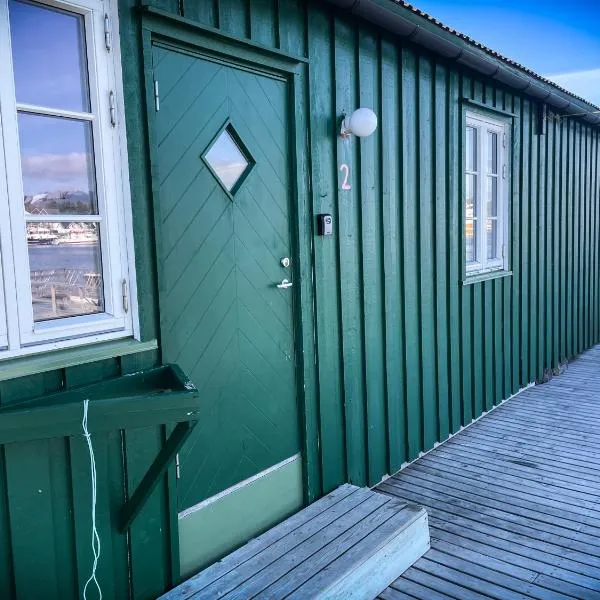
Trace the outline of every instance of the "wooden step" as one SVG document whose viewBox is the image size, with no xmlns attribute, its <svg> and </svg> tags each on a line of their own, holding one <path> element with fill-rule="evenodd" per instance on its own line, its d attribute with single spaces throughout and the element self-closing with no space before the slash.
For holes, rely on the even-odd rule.
<svg viewBox="0 0 600 600">
<path fill-rule="evenodd" d="M 185 582 L 161 597 L 170 600 L 222 598 L 245 600 L 253 597 L 274 599 L 287 598 L 359 599 L 372 600 L 430 548 L 427 514 L 422 507 L 402 502 L 371 490 L 345 484 Z"/>
</svg>

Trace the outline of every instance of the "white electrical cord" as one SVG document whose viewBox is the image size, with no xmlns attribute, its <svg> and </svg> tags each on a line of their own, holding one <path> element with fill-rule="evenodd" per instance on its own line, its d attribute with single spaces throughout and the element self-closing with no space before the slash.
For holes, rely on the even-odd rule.
<svg viewBox="0 0 600 600">
<path fill-rule="evenodd" d="M 89 584 L 93 581 L 98 590 L 99 596 L 99 600 L 102 600 L 102 591 L 96 576 L 96 570 L 101 551 L 100 539 L 96 525 L 97 480 L 96 471 L 95 458 L 90 434 L 87 427 L 88 421 L 88 410 L 89 400 L 85 399 L 83 405 L 83 413 L 82 428 L 87 442 L 90 458 L 91 477 L 92 489 L 92 550 L 94 558 L 91 576 L 86 582 L 83 591 L 83 599 L 87 600 L 87 589 Z"/>
</svg>

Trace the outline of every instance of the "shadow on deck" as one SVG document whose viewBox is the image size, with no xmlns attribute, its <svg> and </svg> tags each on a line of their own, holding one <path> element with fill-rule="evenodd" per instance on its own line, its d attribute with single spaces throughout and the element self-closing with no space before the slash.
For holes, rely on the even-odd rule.
<svg viewBox="0 0 600 600">
<path fill-rule="evenodd" d="M 426 508 L 429 516 L 431 549 L 379 596 L 385 600 L 508 599 L 600 598 L 600 349 L 599 345 L 572 362 L 565 373 L 545 384 L 529 388 L 441 446 L 378 486 L 379 491 Z"/>
</svg>

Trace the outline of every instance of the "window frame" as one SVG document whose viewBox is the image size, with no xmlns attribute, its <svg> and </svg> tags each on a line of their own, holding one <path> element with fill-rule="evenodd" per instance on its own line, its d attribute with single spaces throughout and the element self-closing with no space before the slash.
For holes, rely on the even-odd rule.
<svg viewBox="0 0 600 600">
<path fill-rule="evenodd" d="M 0 63 L 0 249 L 0 305 L 0 321 L 5 311 L 6 341 L 3 347 L 2 326 L 0 324 L 0 360 L 16 356 L 131 336 L 139 340 L 139 330 L 133 237 L 118 26 L 118 6 L 116 0 L 35 0 L 31 3 L 83 15 L 85 30 L 85 42 L 90 108 L 89 113 L 24 105 L 16 101 L 12 61 L 8 0 L 0 0 L 0 56 L 7 56 Z M 34 322 L 28 253 L 25 224 L 37 220 L 26 215 L 23 206 L 23 185 L 17 120 L 19 111 L 54 116 L 69 116 L 92 122 L 94 164 L 95 168 L 104 300 L 103 312 Z M 47 222 L 82 222 L 95 219 L 86 215 L 46 215 L 38 219 Z M 111 48 L 107 51 L 105 33 L 105 14 L 109 19 Z M 123 304 L 123 284 L 127 289 L 128 311 Z M 111 125 L 111 109 L 114 109 L 115 125 Z M 108 100 L 112 91 L 114 106 Z"/>
<path fill-rule="evenodd" d="M 508 242 L 510 207 L 511 174 L 510 163 L 510 121 L 502 116 L 492 116 L 479 110 L 469 107 L 464 111 L 462 155 L 462 208 L 463 272 L 465 280 L 488 275 L 493 276 L 504 273 L 509 273 Z M 466 176 L 476 174 L 476 209 L 478 228 L 476 240 L 477 261 L 469 263 L 466 259 Z M 487 259 L 487 235 L 484 225 L 489 217 L 486 210 L 486 196 L 487 182 L 490 177 L 495 177 L 497 182 L 497 202 L 496 215 L 497 229 L 497 258 Z M 468 127 L 473 127 L 477 132 L 477 171 L 467 171 L 467 155 L 466 132 Z M 498 137 L 497 147 L 498 156 L 497 175 L 487 171 L 489 146 L 487 139 L 489 133 L 496 133 Z"/>
</svg>

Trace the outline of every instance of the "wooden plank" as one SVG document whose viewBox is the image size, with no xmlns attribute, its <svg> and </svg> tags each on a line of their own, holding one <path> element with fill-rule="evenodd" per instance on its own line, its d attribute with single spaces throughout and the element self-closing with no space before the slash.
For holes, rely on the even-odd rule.
<svg viewBox="0 0 600 600">
<path fill-rule="evenodd" d="M 315 587 L 314 582 L 325 571 L 333 576 L 334 580 L 347 576 L 354 570 L 350 557 L 359 543 L 374 532 L 384 544 L 388 541 L 384 533 L 392 523 L 396 524 L 397 532 L 410 527 L 415 515 L 420 509 L 403 505 L 394 501 L 380 507 L 313 554 L 305 561 L 298 564 L 295 556 L 288 557 L 292 565 L 297 565 L 284 576 L 262 591 L 259 597 L 268 598 L 286 598 L 290 595 L 304 595 L 304 597 L 313 597 L 319 593 L 324 593 L 325 587 L 322 583 Z M 368 552 L 362 551 L 363 559 L 370 560 Z M 390 582 L 384 581 L 375 594 Z M 401 574 L 402 569 L 398 569 L 398 574 L 391 577 L 390 581 Z M 277 579 L 269 574 L 271 579 Z"/>
<path fill-rule="evenodd" d="M 497 498 L 501 501 L 505 499 L 520 506 L 534 507 L 542 512 L 546 512 L 550 515 L 569 520 L 577 524 L 584 523 L 597 528 L 600 524 L 600 519 L 590 515 L 590 509 L 583 509 L 577 512 L 571 508 L 567 508 L 562 502 L 555 501 L 551 498 L 538 497 L 528 492 L 521 493 L 518 489 L 507 488 L 496 484 L 483 482 L 476 478 L 469 478 L 453 473 L 447 469 L 436 469 L 424 464 L 414 465 L 415 472 L 430 475 L 435 479 L 450 482 L 460 489 L 471 490 L 477 490 L 477 493 L 485 497 Z"/>
<path fill-rule="evenodd" d="M 340 298 L 338 292 L 331 294 L 330 289 L 339 290 L 340 282 L 339 245 L 328 243 L 323 239 L 314 241 L 313 257 L 314 269 L 316 336 L 318 391 L 319 398 L 328 398 L 327 403 L 317 403 L 319 414 L 318 442 L 320 446 L 320 464 L 323 493 L 329 492 L 347 479 L 347 459 L 345 445 L 345 427 L 342 371 Z M 330 114 L 332 104 L 335 100 L 333 78 L 322 74 L 328 74 L 334 57 L 332 44 L 333 30 L 329 14 L 324 10 L 313 9 L 309 14 L 308 24 L 311 34 L 308 38 L 311 68 L 308 74 L 309 96 L 309 113 L 312 117 L 310 125 L 311 170 L 313 195 L 312 214 L 332 214 L 334 221 L 338 223 L 339 244 L 342 244 L 343 216 L 338 212 L 337 193 L 337 161 L 335 141 L 330 134 L 330 126 L 324 116 Z"/>
<path fill-rule="evenodd" d="M 585 516 L 589 515 L 591 510 L 595 510 L 597 505 L 594 501 L 589 501 L 574 493 L 570 496 L 558 492 L 553 486 L 545 485 L 537 485 L 522 478 L 500 473 L 492 473 L 483 465 L 478 471 L 477 466 L 446 458 L 438 454 L 434 460 L 428 460 L 428 456 L 421 457 L 420 466 L 426 466 L 440 474 L 444 474 L 450 478 L 458 478 L 473 485 L 482 484 L 488 484 L 492 490 L 494 486 L 521 496 L 525 499 L 532 498 L 536 501 L 566 508 L 575 513 Z"/>
<path fill-rule="evenodd" d="M 248 11 L 250 23 L 250 36 L 253 41 L 269 47 L 279 47 L 278 9 L 276 0 L 250 0 L 250 6 Z"/>
<path fill-rule="evenodd" d="M 457 285 L 461 278 L 462 261 L 462 244 L 463 236 L 458 234 L 463 228 L 462 219 L 461 196 L 460 192 L 462 179 L 460 172 L 460 158 L 459 153 L 447 152 L 448 189 L 448 258 L 449 262 L 448 273 L 449 301 L 448 307 L 449 321 L 449 362 L 451 389 L 451 431 L 456 433 L 462 424 L 461 404 L 462 400 L 461 387 L 461 368 L 460 327 L 461 313 L 459 309 L 462 292 Z M 461 137 L 462 121 L 458 98 L 459 94 L 459 76 L 454 70 L 448 74 L 448 91 L 446 100 L 448 120 L 448 142 L 451 147 L 457 147 Z"/>
<path fill-rule="evenodd" d="M 405 594 L 406 592 L 407 597 L 414 598 L 421 600 L 448 600 L 454 597 L 445 594 L 406 578 L 400 578 L 389 587 L 381 596 L 384 600 L 396 600 L 397 596 L 394 594 Z"/>
<path fill-rule="evenodd" d="M 452 536 L 448 536 L 445 541 L 444 537 L 445 531 L 435 528 L 432 540 L 432 548 L 439 552 L 469 561 L 471 563 L 479 565 L 484 565 L 499 572 L 505 573 L 523 582 L 532 582 L 540 574 L 535 570 L 522 567 L 485 554 L 477 550 L 455 544 Z M 427 557 L 435 559 L 432 552 Z"/>
<path fill-rule="evenodd" d="M 407 374 L 420 373 L 420 309 L 418 267 L 418 252 L 419 241 L 417 232 L 419 227 L 417 203 L 417 191 L 414 183 L 417 179 L 416 149 L 418 141 L 418 121 L 416 112 L 418 88 L 417 72 L 417 60 L 414 52 L 406 47 L 401 48 L 401 94 L 403 99 L 401 116 L 402 122 L 402 190 L 403 260 L 404 286 L 403 290 L 405 345 L 405 368 Z M 408 460 L 414 459 L 423 448 L 422 435 L 421 376 L 413 376 L 406 379 L 406 393 Z"/>
<path fill-rule="evenodd" d="M 396 472 L 407 459 L 407 420 L 405 402 L 405 382 L 406 378 L 404 366 L 405 344 L 403 304 L 400 300 L 403 292 L 403 278 L 402 195 L 400 140 L 395 136 L 381 136 L 382 161 L 386 168 L 383 186 L 383 218 L 386 224 L 383 235 L 385 316 L 386 329 L 385 334 L 386 386 L 387 416 L 389 459 L 389 473 Z M 399 131 L 401 121 L 400 108 L 397 103 L 400 84 L 399 51 L 393 43 L 383 40 L 381 44 L 382 52 L 381 75 L 382 86 L 381 107 L 381 118 L 392 131 Z"/>
<path fill-rule="evenodd" d="M 529 285 L 530 276 L 529 267 L 530 262 L 529 251 L 530 213 L 529 190 L 529 177 L 530 167 L 529 154 L 531 134 L 530 105 L 529 100 L 522 100 L 520 120 L 521 151 L 519 170 L 521 202 L 520 209 L 520 237 L 519 241 L 520 253 L 520 266 L 518 270 L 521 276 L 520 315 L 521 334 L 520 339 L 520 376 L 519 381 L 521 386 L 525 385 L 531 381 L 529 374 Z"/>
<path fill-rule="evenodd" d="M 271 546 L 286 536 L 337 505 L 357 492 L 360 488 L 345 484 L 335 490 L 278 525 L 270 529 L 259 537 L 253 539 L 243 546 L 218 562 L 189 579 L 177 588 L 166 594 L 163 598 L 171 600 L 186 598 L 197 591 L 201 590 Z M 337 511 L 333 515 L 339 514 L 339 506 Z"/>
<path fill-rule="evenodd" d="M 299 564 L 286 574 L 285 578 L 280 579 L 263 591 L 263 596 L 267 598 L 282 598 L 293 592 L 312 577 L 319 573 L 323 568 L 328 568 L 331 563 L 355 544 L 376 528 L 387 521 L 393 516 L 399 512 L 399 506 L 394 503 L 384 505 L 369 515 L 363 520 L 311 556 L 303 563 Z"/>
<path fill-rule="evenodd" d="M 538 375 L 537 370 L 538 340 L 538 314 L 539 310 L 538 301 L 538 234 L 538 208 L 539 182 L 538 175 L 539 153 L 539 135 L 535 135 L 534 121 L 538 106 L 531 102 L 530 108 L 532 127 L 530 134 L 529 155 L 530 159 L 529 168 L 529 197 L 525 199 L 528 205 L 530 218 L 528 239 L 529 249 L 530 284 L 529 289 L 529 325 L 530 329 L 529 350 L 528 381 L 534 381 Z"/>
<path fill-rule="evenodd" d="M 9 490 L 8 506 L 12 544 L 12 561 L 14 572 L 16 598 L 60 597 L 60 578 L 56 568 L 59 563 L 54 544 L 49 542 L 54 539 L 55 531 L 51 499 L 52 485 L 49 457 L 49 447 L 53 441 L 40 441 L 5 445 L 6 475 L 6 483 Z M 31 545 L 32 539 L 43 543 Z"/>
<path fill-rule="evenodd" d="M 488 509 L 484 505 L 450 497 L 442 493 L 437 493 L 425 488 L 416 487 L 411 484 L 405 483 L 402 488 L 387 485 L 381 487 L 387 492 L 396 497 L 412 502 L 418 502 L 430 509 L 444 503 L 448 505 L 448 511 L 463 517 L 499 527 L 526 535 L 535 539 L 544 539 L 566 548 L 574 549 L 584 553 L 596 552 L 595 548 L 587 543 L 574 539 L 572 535 L 566 536 L 558 532 L 548 530 L 550 526 L 526 519 L 510 513 L 492 509 Z"/>
<path fill-rule="evenodd" d="M 435 253 L 435 296 L 437 368 L 437 405 L 438 423 L 437 440 L 442 441 L 446 439 L 452 430 L 451 407 L 449 338 L 450 334 L 449 301 L 450 288 L 456 288 L 455 281 L 448 277 L 449 247 L 450 240 L 449 229 L 449 202 L 436 202 L 435 198 L 448 197 L 448 149 L 443 141 L 447 135 L 448 121 L 447 115 L 448 73 L 444 65 L 435 63 L 434 97 L 433 158 L 435 184 L 433 210 Z"/>
<path fill-rule="evenodd" d="M 485 595 L 464 587 L 461 583 L 457 584 L 446 579 L 429 573 L 414 566 L 406 572 L 404 577 L 409 580 L 434 590 L 441 593 L 449 593 L 454 598 L 462 600 L 489 600 L 489 596 Z"/>
<path fill-rule="evenodd" d="M 202 592 L 208 594 L 217 591 L 221 594 L 230 591 L 230 600 L 243 600 L 260 593 L 266 597 L 278 597 L 266 589 L 278 580 L 288 581 L 291 587 L 290 591 L 294 589 L 294 576 L 291 572 L 297 564 L 310 561 L 314 554 L 364 522 L 371 523 L 368 519 L 373 513 L 378 513 L 380 508 L 394 504 L 386 498 L 379 498 L 371 492 L 364 501 L 330 523 L 319 531 L 318 535 L 305 535 L 305 527 L 300 533 L 297 545 L 283 549 L 277 547 L 277 552 L 270 551 L 262 554 L 256 559 L 236 570 L 232 587 L 227 577 L 221 579 L 212 587 L 207 588 Z M 382 519 L 389 518 L 393 513 L 387 511 L 381 515 Z"/>
<path fill-rule="evenodd" d="M 414 600 L 416 596 L 411 596 L 409 595 L 394 589 L 395 588 L 388 588 L 382 592 L 377 598 L 379 600 Z"/>
<path fill-rule="evenodd" d="M 553 454 L 559 455 L 561 459 L 571 457 L 580 461 L 581 466 L 593 470 L 597 463 L 598 453 L 593 451 L 585 452 L 587 448 L 571 453 L 572 448 L 577 448 L 575 439 L 568 439 L 554 436 L 551 430 L 533 431 L 527 443 L 523 443 L 522 434 L 524 427 L 520 430 L 504 426 L 504 422 L 493 423 L 495 425 L 476 430 L 464 437 L 475 442 L 481 437 L 489 441 L 500 441 L 517 449 L 523 451 L 537 450 L 536 456 L 539 462 L 550 464 L 554 462 Z M 596 439 L 584 438 L 586 442 L 594 443 Z M 580 444 L 583 439 L 579 437 Z"/>
<path fill-rule="evenodd" d="M 372 197 L 380 198 L 382 193 L 381 128 L 377 128 L 374 134 L 361 141 L 359 153 L 360 177 L 360 228 L 362 248 L 361 257 L 361 276 L 368 285 L 361 285 L 363 315 L 364 357 L 364 391 L 367 425 L 366 429 L 368 477 L 368 485 L 376 485 L 387 472 L 387 451 L 385 391 L 386 387 L 384 349 L 386 329 L 383 320 L 384 309 L 383 284 L 383 223 L 381 202 L 371 202 Z M 359 106 L 381 106 L 380 47 L 377 37 L 370 32 L 362 30 L 358 35 L 358 76 L 361 82 L 359 90 Z"/>
<path fill-rule="evenodd" d="M 15 598 L 15 593 L 14 569 L 12 560 L 11 541 L 7 536 L 3 536 L 0 542 L 0 596 L 7 598 Z M 5 450 L 3 446 L 0 446 L 0 526 L 3 531 L 9 531 L 10 522 L 9 507 L 9 501 L 7 485 L 7 478 L 5 456 Z"/>
<path fill-rule="evenodd" d="M 437 547 L 437 543 L 450 543 L 461 548 L 476 552 L 487 558 L 481 564 L 487 563 L 488 558 L 496 559 L 513 567 L 524 568 L 538 575 L 542 573 L 563 579 L 581 587 L 591 586 L 592 590 L 597 584 L 597 566 L 588 565 L 566 557 L 564 549 L 517 534 L 510 534 L 501 529 L 479 524 L 460 518 L 456 521 L 447 521 L 432 515 L 431 521 L 433 546 Z"/>
<path fill-rule="evenodd" d="M 462 586 L 465 588 L 484 595 L 500 598 L 504 600 L 527 600 L 528 596 L 510 590 L 505 587 L 498 585 L 482 579 L 478 577 L 462 571 L 458 571 L 453 568 L 432 560 L 425 558 L 419 561 L 418 569 L 424 571 L 429 574 L 442 578 L 449 582 Z M 480 573 L 482 569 L 473 568 L 472 572 Z"/>
<path fill-rule="evenodd" d="M 410 525 L 406 526 L 406 515 L 398 512 L 376 530 L 370 533 L 330 565 L 288 597 L 298 600 L 317 597 L 325 599 L 354 600 L 363 600 L 371 598 L 381 590 L 384 586 L 409 567 L 429 549 L 429 540 L 426 514 L 414 506 L 413 511 L 414 520 Z M 339 569 L 344 569 L 346 574 L 342 579 L 338 575 Z"/>
<path fill-rule="evenodd" d="M 509 540 L 527 547 L 527 553 L 541 546 L 553 564 L 562 556 L 571 556 L 584 567 L 579 567 L 580 571 L 585 570 L 587 565 L 597 568 L 597 558 L 588 545 L 575 543 L 571 540 L 551 534 L 541 534 L 536 530 L 525 525 L 505 520 L 472 510 L 454 506 L 449 503 L 440 503 L 436 500 L 409 489 L 386 490 L 385 492 L 408 502 L 420 501 L 428 510 L 432 519 L 439 518 L 452 524 L 460 523 L 466 532 L 470 529 Z M 458 530 L 454 532 L 458 535 L 463 535 Z M 576 572 L 577 568 L 567 567 Z M 514 552 L 519 554 L 519 550 L 515 548 Z M 447 529 L 449 525 L 443 525 Z"/>
<path fill-rule="evenodd" d="M 337 301 L 340 308 L 342 326 L 340 336 L 338 352 L 342 355 L 343 391 L 342 417 L 345 421 L 344 427 L 347 470 L 347 480 L 358 485 L 363 485 L 368 481 L 366 452 L 367 436 L 365 418 L 365 382 L 364 343 L 362 301 L 363 282 L 360 276 L 362 265 L 362 248 L 359 240 L 362 218 L 360 172 L 354 166 L 359 164 L 359 145 L 347 143 L 337 136 L 337 152 L 333 166 L 335 173 L 338 227 L 339 294 Z M 336 40 L 332 42 L 335 77 L 331 74 L 335 97 L 336 114 L 351 114 L 358 102 L 357 87 L 352 83 L 358 72 L 357 32 L 354 24 L 335 18 L 332 33 Z M 342 162 L 350 165 L 349 190 L 342 190 L 338 178 L 340 174 L 339 169 Z M 324 337 L 330 337 L 332 329 L 330 324 L 324 324 Z M 330 263 L 325 266 L 325 277 L 329 279 Z M 330 114 L 332 104 L 328 104 L 325 114 Z M 323 380 L 329 376 L 324 372 Z"/>
<path fill-rule="evenodd" d="M 504 428 L 503 423 L 499 423 L 493 428 L 488 426 L 476 434 L 491 440 L 495 440 L 503 442 L 507 444 L 519 444 L 519 447 L 524 449 L 535 448 L 546 451 L 546 459 L 542 462 L 553 463 L 553 453 L 562 453 L 581 460 L 582 465 L 593 466 L 600 458 L 600 453 L 591 451 L 586 451 L 587 447 L 578 451 L 577 446 L 574 445 L 574 440 L 562 440 L 559 438 L 554 439 L 543 433 L 537 434 L 534 433 L 530 436 L 528 445 L 523 444 L 521 435 L 512 429 Z"/>
<path fill-rule="evenodd" d="M 432 61 L 422 56 L 417 61 L 417 108 L 418 122 L 417 145 L 415 149 L 417 168 L 416 186 L 418 195 L 416 208 L 417 220 L 418 289 L 420 314 L 418 320 L 420 328 L 420 377 L 422 386 L 421 411 L 423 438 L 422 450 L 430 449 L 438 439 L 437 423 L 438 413 L 435 403 L 437 396 L 435 329 L 435 299 L 434 295 L 435 269 L 434 264 L 435 252 L 433 223 L 435 219 L 435 200 L 432 183 L 433 156 L 432 137 L 432 108 L 433 84 Z"/>
<path fill-rule="evenodd" d="M 580 535 L 581 521 L 578 516 L 561 510 L 531 502 L 524 501 L 511 495 L 503 494 L 498 490 L 480 487 L 431 474 L 429 469 L 422 467 L 419 471 L 415 470 L 405 474 L 403 481 L 445 493 L 454 498 L 469 499 L 473 502 L 483 504 L 487 507 L 503 510 L 503 506 L 506 506 L 505 513 L 525 517 L 535 521 L 536 525 L 540 523 L 550 525 L 558 533 L 566 537 Z M 588 524 L 586 528 L 593 540 L 597 534 L 597 528 Z"/>
<path fill-rule="evenodd" d="M 526 431 L 534 435 L 548 438 L 548 437 L 574 445 L 578 442 L 584 442 L 593 441 L 595 436 L 590 433 L 580 432 L 576 431 L 574 425 L 570 427 L 560 424 L 560 420 L 553 428 L 551 422 L 539 420 L 534 422 L 535 416 L 533 409 L 531 412 L 531 421 L 521 418 L 519 412 L 515 411 L 514 418 L 508 419 L 495 419 L 491 414 L 488 422 L 490 427 L 502 428 L 507 431 L 514 431 L 521 434 Z"/>
<path fill-rule="evenodd" d="M 164 476 L 160 484 L 144 505 L 129 531 L 130 570 L 129 575 L 134 597 L 150 597 L 166 590 L 176 583 L 173 576 L 168 544 L 163 543 L 163 532 L 168 531 L 168 493 L 167 478 Z M 143 429 L 135 429 L 124 432 L 124 452 L 126 457 L 125 484 L 128 490 L 135 489 L 145 474 L 152 461 L 164 443 L 163 427 L 150 427 Z"/>
<path fill-rule="evenodd" d="M 405 476 L 402 483 L 403 487 L 408 485 L 421 490 L 427 490 L 431 496 L 451 503 L 457 506 L 480 512 L 501 519 L 524 524 L 533 529 L 553 534 L 594 547 L 600 548 L 600 538 L 590 531 L 590 534 L 579 531 L 576 523 L 548 515 L 532 509 L 516 506 L 515 501 L 508 505 L 504 502 L 494 500 L 488 497 L 463 491 L 449 485 L 445 485 L 422 477 L 416 478 Z"/>
<path fill-rule="evenodd" d="M 495 348 L 495 339 L 497 335 L 495 323 L 495 308 L 496 302 L 495 291 L 495 287 L 497 280 L 483 282 L 483 316 L 482 320 L 483 324 L 482 330 L 483 344 L 483 376 L 484 380 L 483 391 L 483 402 L 482 411 L 487 411 L 491 409 L 495 403 L 495 372 L 496 364 L 494 360 Z"/>
<path fill-rule="evenodd" d="M 484 324 L 483 317 L 484 309 L 483 305 L 484 301 L 483 289 L 488 282 L 480 282 L 471 285 L 472 291 L 472 355 L 471 359 L 472 365 L 472 386 L 473 391 L 472 402 L 472 417 L 477 418 L 484 410 L 484 382 L 485 378 L 484 355 L 484 337 L 488 337 Z"/>
<path fill-rule="evenodd" d="M 579 485 L 578 480 L 573 479 L 568 476 L 563 476 L 558 473 L 540 473 L 518 463 L 509 463 L 497 458 L 497 454 L 481 451 L 474 447 L 464 446 L 457 450 L 457 456 L 461 453 L 470 460 L 478 460 L 483 462 L 495 470 L 499 470 L 503 472 L 512 472 L 529 479 L 539 482 L 550 482 L 552 485 L 560 488 L 573 489 L 586 494 L 592 498 L 598 496 L 598 492 L 587 485 Z"/>
<path fill-rule="evenodd" d="M 592 487 L 600 485 L 600 477 L 598 470 L 579 463 L 575 460 L 570 460 L 561 456 L 555 457 L 555 466 L 544 463 L 546 456 L 541 452 L 529 451 L 526 456 L 518 450 L 514 450 L 506 449 L 506 445 L 490 440 L 486 440 L 482 434 L 477 437 L 477 447 L 503 457 L 511 462 L 519 460 L 529 464 L 533 468 L 553 473 L 553 469 L 568 469 L 577 474 L 576 477 Z M 475 445 L 470 440 L 463 438 L 461 439 L 452 441 L 457 445 L 464 445 L 468 446 Z M 537 458 L 541 458 L 541 462 L 536 462 Z"/>
<path fill-rule="evenodd" d="M 585 598 L 590 589 L 578 584 L 583 582 L 595 586 L 597 581 L 591 577 L 586 579 L 576 572 L 559 567 L 560 563 L 550 555 L 538 551 L 534 548 L 522 547 L 518 544 L 497 537 L 493 535 L 485 535 L 469 529 L 441 522 L 443 528 L 433 527 L 432 547 L 437 547 L 441 544 L 452 554 L 451 547 L 461 548 L 455 552 L 461 555 L 465 553 L 471 557 L 480 556 L 478 564 L 486 565 L 496 565 L 497 570 L 509 570 L 527 568 L 530 572 L 535 573 L 534 582 L 541 587 L 565 595 Z"/>
<path fill-rule="evenodd" d="M 103 593 L 106 597 L 125 598 L 129 590 L 127 559 L 128 548 L 125 536 L 114 534 L 112 516 L 115 507 L 121 507 L 124 501 L 121 444 L 120 432 L 94 434 L 92 438 L 97 474 L 97 481 L 104 484 L 98 485 L 96 505 L 97 527 L 101 543 L 102 558 L 99 562 L 97 574 Z M 76 541 L 75 561 L 77 572 L 78 596 L 82 597 L 84 586 L 91 572 L 93 557 L 91 544 L 92 526 L 91 514 L 92 492 L 89 452 L 86 441 L 81 435 L 68 438 L 70 462 L 69 466 L 73 511 L 74 536 Z"/>
<path fill-rule="evenodd" d="M 285 536 L 255 556 L 250 560 L 230 571 L 217 580 L 201 589 L 201 593 L 209 595 L 217 590 L 221 593 L 238 589 L 241 584 L 282 557 L 294 550 L 290 556 L 300 556 L 302 551 L 310 548 L 311 541 L 317 543 L 323 538 L 327 539 L 334 538 L 363 517 L 385 503 L 386 499 L 380 500 L 367 490 L 361 489 L 304 525 L 297 533 Z M 310 540 L 316 532 L 321 532 L 314 540 Z M 199 591 L 196 585 L 195 592 Z"/>
<path fill-rule="evenodd" d="M 583 466 L 578 466 L 576 462 L 558 456 L 556 462 L 559 468 L 552 469 L 552 465 L 545 464 L 544 460 L 544 456 L 540 456 L 542 461 L 536 462 L 536 454 L 532 453 L 525 455 L 517 450 L 506 449 L 492 443 L 486 443 L 484 439 L 480 439 L 476 446 L 478 450 L 489 454 L 491 453 L 509 462 L 531 467 L 532 469 L 542 471 L 550 477 L 557 477 L 561 476 L 566 479 L 573 478 L 569 475 L 560 475 L 557 471 L 568 468 L 577 473 L 577 479 L 581 479 L 583 484 L 593 488 L 598 487 L 598 477 L 594 470 Z M 467 440 L 462 439 L 455 441 L 453 439 L 454 444 L 464 447 L 472 447 L 476 445 Z"/>
<path fill-rule="evenodd" d="M 458 572 L 457 576 L 460 577 L 460 573 L 469 576 L 474 576 L 487 583 L 482 589 L 490 595 L 498 594 L 498 597 L 509 599 L 514 598 L 538 598 L 544 600 L 555 599 L 566 600 L 568 596 L 552 592 L 516 577 L 502 573 L 490 566 L 495 563 L 489 559 L 485 561 L 484 565 L 440 551 L 434 547 L 428 554 L 427 559 L 432 561 L 444 568 Z"/>
</svg>

